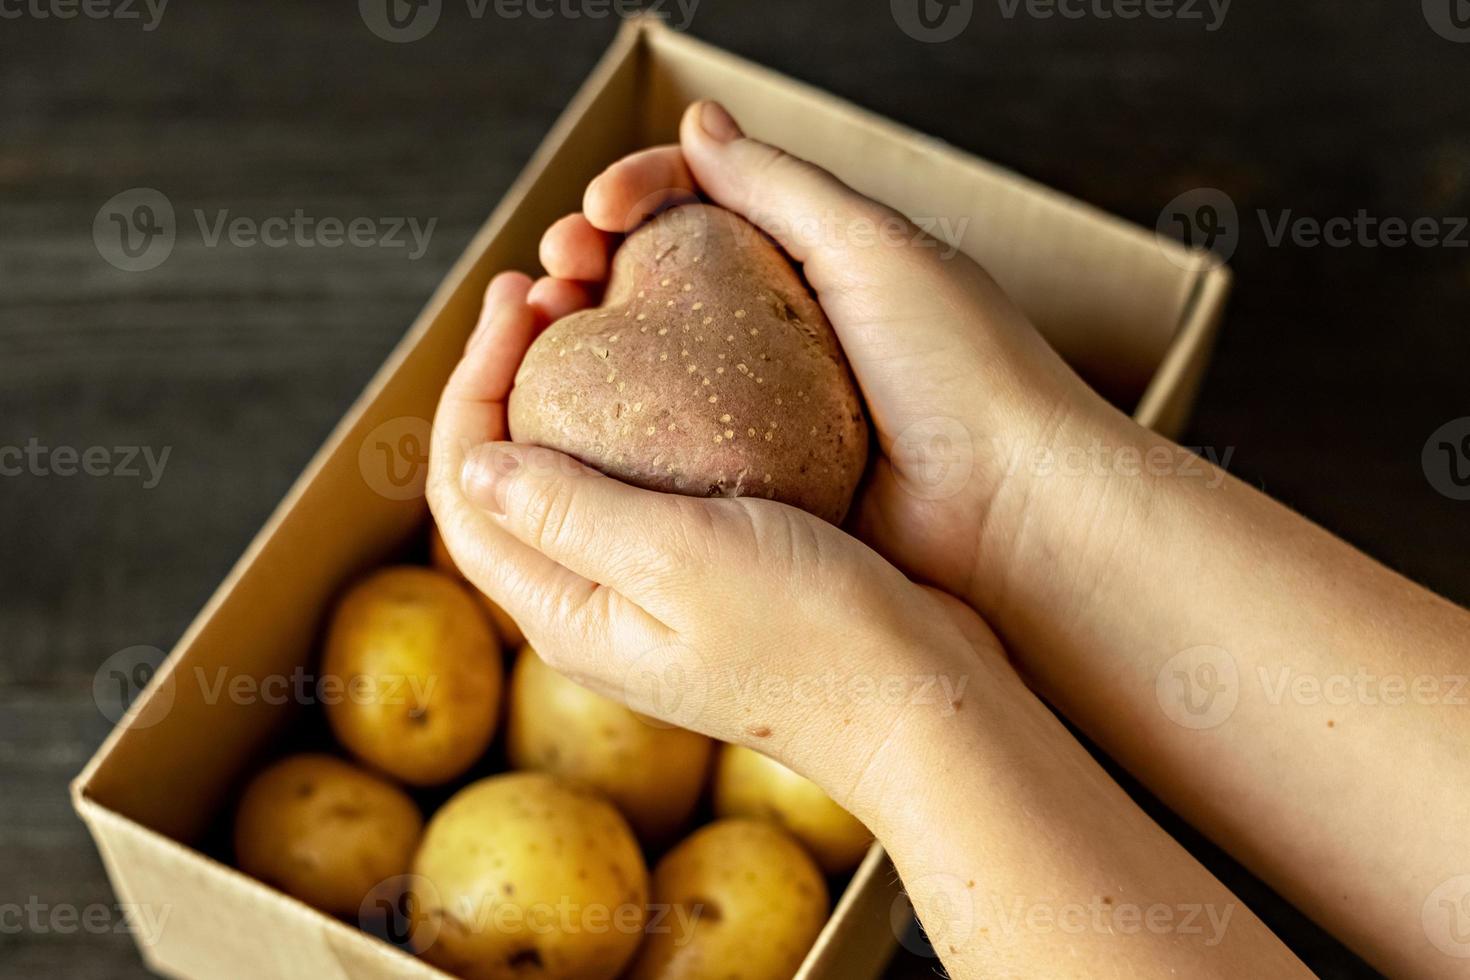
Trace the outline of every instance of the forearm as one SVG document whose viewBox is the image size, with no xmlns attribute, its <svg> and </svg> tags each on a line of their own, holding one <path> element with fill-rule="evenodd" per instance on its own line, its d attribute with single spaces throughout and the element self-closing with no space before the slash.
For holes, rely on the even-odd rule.
<svg viewBox="0 0 1470 980">
<path fill-rule="evenodd" d="M 907 720 L 872 765 L 870 778 L 854 805 L 889 850 L 926 931 L 951 977 L 1217 977 L 1309 975 L 1284 947 L 1239 901 L 1134 805 L 1038 701 L 1017 683 L 1014 689 L 975 690 L 961 711 L 948 717 L 930 712 Z"/>
<path fill-rule="evenodd" d="M 1006 585 L 999 602 L 985 609 L 1035 686 L 1173 806 L 1381 968 L 1396 975 L 1449 975 L 1464 966 L 1425 938 L 1432 895 L 1440 884 L 1470 870 L 1470 794 L 1461 775 L 1470 743 L 1466 652 L 1470 615 L 1402 578 L 1244 484 L 1203 463 L 1153 473 L 1117 465 L 1126 453 L 1169 452 L 1172 445 L 1127 422 L 1111 421 L 1091 428 L 1110 464 L 1098 472 L 1051 474 L 1028 495 L 1028 512 L 1009 542 Z"/>
</svg>

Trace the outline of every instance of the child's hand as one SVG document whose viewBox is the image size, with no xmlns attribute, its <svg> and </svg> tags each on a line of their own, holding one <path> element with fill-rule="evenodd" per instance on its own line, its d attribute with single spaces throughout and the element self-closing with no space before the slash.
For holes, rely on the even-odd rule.
<svg viewBox="0 0 1470 980">
<path fill-rule="evenodd" d="M 533 285 L 529 302 L 553 319 L 585 305 L 607 275 L 617 233 L 629 231 L 660 206 L 698 191 L 765 230 L 797 261 L 829 317 L 853 368 L 878 436 L 879 457 L 853 508 L 858 534 L 904 570 L 986 610 L 1005 591 L 1012 551 L 1042 488 L 1010 469 L 1010 461 L 1060 440 L 1081 441 L 1072 431 L 1091 426 L 1107 412 L 1104 404 L 1056 355 L 977 263 L 926 236 L 900 214 L 852 190 L 822 169 L 745 136 L 717 103 L 696 103 L 684 114 L 678 144 L 637 152 L 606 169 L 586 190 L 583 212 L 563 218 L 546 231 L 539 254 L 550 275 Z"/>
<path fill-rule="evenodd" d="M 957 601 L 914 584 L 872 550 L 832 525 L 792 507 L 756 498 L 710 499 L 659 494 L 617 482 L 550 450 L 507 443 L 504 405 L 517 365 L 544 315 L 528 304 L 529 279 L 507 272 L 490 284 L 480 326 L 445 392 L 435 422 L 428 497 L 446 544 L 466 577 L 509 611 L 547 662 L 581 683 L 655 718 L 762 749 L 805 773 L 862 816 L 862 784 L 875 758 L 914 712 L 952 717 L 966 699 L 990 697 L 1000 676 L 1020 691 L 991 634 L 976 615 Z"/>
</svg>

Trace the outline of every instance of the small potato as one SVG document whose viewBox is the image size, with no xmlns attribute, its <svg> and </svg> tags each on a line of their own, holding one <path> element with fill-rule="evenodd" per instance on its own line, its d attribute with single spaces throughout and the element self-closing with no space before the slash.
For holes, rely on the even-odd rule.
<svg viewBox="0 0 1470 980">
<path fill-rule="evenodd" d="M 704 735 L 651 722 L 626 707 L 576 684 L 547 666 L 528 645 L 521 650 L 511 677 L 506 737 L 508 758 L 513 767 L 549 772 L 600 791 L 619 807 L 643 840 L 655 844 L 667 842 L 685 826 L 703 788 L 713 742 Z"/>
<path fill-rule="evenodd" d="M 715 813 L 721 817 L 749 817 L 775 820 L 809 849 L 825 873 L 833 874 L 850 870 L 857 865 L 872 843 L 873 836 L 861 822 L 837 804 L 816 784 L 769 757 L 743 746 L 724 744 L 719 752 L 713 789 Z"/>
<path fill-rule="evenodd" d="M 235 821 L 234 842 L 237 863 L 243 871 L 335 916 L 357 919 L 364 901 L 378 884 L 408 872 L 423 826 L 419 809 L 403 791 L 380 777 L 328 755 L 302 754 L 283 759 L 255 776 L 240 801 Z"/>
<path fill-rule="evenodd" d="M 541 773 L 511 773 L 476 781 L 452 797 L 431 820 L 415 860 L 408 901 L 415 945 L 426 961 L 469 980 L 608 980 L 619 975 L 640 944 L 646 911 L 648 876 L 642 855 L 627 823 L 609 803 L 590 792 Z"/>
<path fill-rule="evenodd" d="M 526 641 L 519 627 L 505 610 L 473 586 L 461 573 L 444 543 L 442 535 L 436 525 L 431 523 L 429 543 L 431 566 L 437 570 L 458 579 L 473 591 L 488 611 L 500 639 L 506 648 L 517 648 Z"/>
<path fill-rule="evenodd" d="M 798 843 L 776 825 L 765 821 L 730 819 L 708 824 L 675 847 L 660 861 L 653 875 L 652 910 L 662 921 L 650 920 L 649 934 L 626 980 L 702 980 L 713 977 L 747 980 L 791 980 L 826 921 L 828 902 L 825 882 L 818 868 Z"/>
<path fill-rule="evenodd" d="M 361 760 L 407 783 L 419 786 L 439 785 L 460 775 L 483 754 L 494 735 L 503 680 L 500 651 L 483 610 L 470 593 L 454 579 L 429 569 L 404 566 L 381 570 L 354 586 L 339 603 L 331 625 L 322 667 L 323 679 L 338 678 L 343 694 L 326 702 L 326 716 L 339 742 Z"/>
</svg>

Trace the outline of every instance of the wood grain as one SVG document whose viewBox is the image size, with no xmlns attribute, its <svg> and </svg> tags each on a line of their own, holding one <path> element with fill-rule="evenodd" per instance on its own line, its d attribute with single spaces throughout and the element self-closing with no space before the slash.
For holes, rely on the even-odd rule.
<svg viewBox="0 0 1470 980">
<path fill-rule="evenodd" d="M 474 18 L 452 0 L 431 36 L 412 44 L 388 44 L 366 30 L 353 3 L 193 0 L 170 5 L 156 31 L 123 21 L 20 18 L 0 23 L 0 446 L 169 448 L 163 479 L 149 490 L 138 479 L 27 474 L 0 479 L 5 561 L 0 561 L 0 902 L 112 903 L 100 863 L 65 798 L 65 785 L 107 730 L 90 697 L 93 672 L 110 653 L 135 644 L 171 645 L 491 209 L 611 35 L 611 19 Z M 1173 196 L 1202 185 L 1224 189 L 1242 215 L 1235 298 L 1189 441 L 1233 452 L 1231 469 L 1397 567 L 1459 601 L 1470 600 L 1468 506 L 1436 494 L 1419 467 L 1420 447 L 1438 424 L 1469 413 L 1470 248 L 1272 247 L 1258 215 L 1454 216 L 1470 211 L 1470 95 L 1465 48 L 1435 36 L 1414 4 L 1236 4 L 1218 31 L 1181 21 L 1006 18 L 1002 4 L 977 3 L 968 29 L 947 44 L 922 44 L 899 31 L 886 3 L 703 0 L 693 32 L 1150 227 Z M 426 253 L 414 261 L 398 249 L 209 246 L 192 215 L 291 215 L 438 219 Z M 91 239 L 92 218 L 111 196 L 138 185 L 163 191 L 180 215 L 179 241 L 166 263 L 149 272 L 124 273 L 103 261 Z M 0 936 L 7 974 L 100 978 L 144 975 L 128 935 L 29 930 Z M 1159 807 L 1149 807 L 1324 977 L 1364 977 L 1371 971 Z M 893 977 L 931 976 L 935 963 L 908 955 L 895 963 Z"/>
</svg>

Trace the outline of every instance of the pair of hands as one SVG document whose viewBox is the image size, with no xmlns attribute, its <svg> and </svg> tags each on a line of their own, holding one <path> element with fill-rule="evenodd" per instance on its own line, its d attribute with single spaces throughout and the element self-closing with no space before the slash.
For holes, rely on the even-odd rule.
<svg viewBox="0 0 1470 980">
<path fill-rule="evenodd" d="M 1001 432 L 1025 445 L 1042 445 L 1095 400 L 980 268 L 961 254 L 949 257 L 893 211 L 859 194 L 819 168 L 745 136 L 715 103 L 696 103 L 682 118 L 679 143 L 634 153 L 603 172 L 586 189 L 583 211 L 555 222 L 540 243 L 545 279 L 503 272 L 488 287 L 481 319 L 444 393 L 434 425 L 428 499 L 454 560 L 472 582 L 508 610 L 546 661 L 582 684 L 650 716 L 763 750 L 812 778 L 862 818 L 882 794 L 872 780 L 877 758 L 913 712 L 953 714 L 966 697 L 1019 686 L 994 635 L 974 611 L 1004 592 L 1007 556 L 1024 530 L 1030 490 L 981 436 Z M 550 450 L 508 443 L 505 406 L 522 355 L 542 326 L 592 303 L 618 238 L 659 206 L 697 191 L 768 232 L 802 267 L 846 351 L 876 429 L 878 454 L 848 518 L 856 537 L 795 508 L 756 498 L 706 499 L 659 494 L 620 484 Z M 853 229 L 903 227 L 905 235 L 871 238 Z"/>
</svg>

